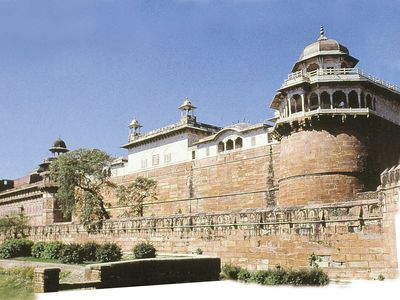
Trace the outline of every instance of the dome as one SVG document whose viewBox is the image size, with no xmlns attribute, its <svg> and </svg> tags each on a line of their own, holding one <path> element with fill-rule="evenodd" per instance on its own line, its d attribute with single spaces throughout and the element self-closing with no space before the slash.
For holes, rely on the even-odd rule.
<svg viewBox="0 0 400 300">
<path fill-rule="evenodd" d="M 179 108 L 179 109 L 184 110 L 193 110 L 197 108 L 191 103 L 191 101 L 187 98 L 185 98 L 183 103 Z"/>
<path fill-rule="evenodd" d="M 320 38 L 320 39 L 313 43 L 306 46 L 302 52 L 299 58 L 299 62 L 300 61 L 319 55 L 333 55 L 337 54 L 341 55 L 346 54 L 344 55 L 349 55 L 349 52 L 347 48 L 336 41 L 336 40 L 324 38 Z"/>
<path fill-rule="evenodd" d="M 340 57 L 340 62 L 345 62 L 345 68 L 354 67 L 358 63 L 358 59 L 355 58 L 350 55 L 348 48 L 341 44 L 337 41 L 333 39 L 328 39 L 325 35 L 323 26 L 321 26 L 320 31 L 320 35 L 318 40 L 306 46 L 303 50 L 298 60 L 292 69 L 292 72 L 298 71 L 303 68 L 302 63 L 310 59 L 323 56 L 336 57 L 336 58 Z"/>
<path fill-rule="evenodd" d="M 142 126 L 136 118 L 134 118 L 128 126 L 129 128 L 133 128 L 133 129 L 142 127 Z"/>
<path fill-rule="evenodd" d="M 65 149 L 67 148 L 65 142 L 61 139 L 57 139 L 53 144 L 52 148 L 65 148 Z"/>
<path fill-rule="evenodd" d="M 53 154 L 58 153 L 58 154 L 68 152 L 67 146 L 66 146 L 65 142 L 61 139 L 57 139 L 53 144 L 49 151 L 53 153 Z"/>
</svg>

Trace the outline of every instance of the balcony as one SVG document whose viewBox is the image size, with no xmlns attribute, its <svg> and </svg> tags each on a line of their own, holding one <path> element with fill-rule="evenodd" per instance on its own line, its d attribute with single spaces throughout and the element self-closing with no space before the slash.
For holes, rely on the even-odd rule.
<svg viewBox="0 0 400 300">
<path fill-rule="evenodd" d="M 357 68 L 339 68 L 335 69 L 319 69 L 309 72 L 298 71 L 290 74 L 289 73 L 288 77 L 284 82 L 281 87 L 281 89 L 301 83 L 306 82 L 311 84 L 316 82 L 339 81 L 368 81 L 386 88 L 398 93 L 400 93 L 400 88 L 394 84 L 388 83 L 365 72 Z"/>
</svg>

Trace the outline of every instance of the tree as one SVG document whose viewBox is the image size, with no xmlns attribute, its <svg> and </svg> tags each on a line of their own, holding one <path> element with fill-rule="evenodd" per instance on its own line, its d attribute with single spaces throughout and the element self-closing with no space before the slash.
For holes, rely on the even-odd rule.
<svg viewBox="0 0 400 300">
<path fill-rule="evenodd" d="M 156 191 L 157 183 L 155 180 L 139 176 L 130 184 L 126 186 L 122 185 L 117 188 L 117 192 L 118 202 L 120 205 L 127 206 L 127 208 L 123 215 L 124 216 L 132 217 L 133 216 L 143 216 L 144 202 L 148 201 L 157 200 Z"/>
<path fill-rule="evenodd" d="M 113 183 L 109 181 L 109 173 L 104 171 L 108 168 L 111 162 L 112 158 L 106 153 L 96 149 L 79 149 L 61 155 L 50 164 L 50 178 L 59 186 L 55 197 L 64 217 L 69 218 L 75 213 L 79 212 L 81 223 L 89 230 L 93 230 L 102 226 L 104 220 L 109 219 L 110 216 L 105 207 L 104 199 L 102 195 L 102 190 L 107 187 L 116 187 Z"/>
</svg>

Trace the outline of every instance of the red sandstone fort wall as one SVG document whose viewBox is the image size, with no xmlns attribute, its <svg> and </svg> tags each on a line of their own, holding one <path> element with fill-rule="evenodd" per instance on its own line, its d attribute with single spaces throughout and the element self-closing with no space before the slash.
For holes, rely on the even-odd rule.
<svg viewBox="0 0 400 300">
<path fill-rule="evenodd" d="M 277 265 L 294 268 L 308 267 L 310 255 L 314 253 L 318 258 L 317 263 L 333 278 L 376 278 L 381 274 L 388 278 L 394 278 L 397 273 L 397 260 L 394 246 L 392 215 L 387 215 L 387 209 L 378 198 L 378 194 L 374 193 L 363 200 L 343 203 L 285 209 L 276 209 L 251 210 L 234 213 L 196 214 L 147 218 L 139 218 L 107 222 L 99 232 L 91 234 L 87 233 L 82 226 L 69 224 L 34 227 L 25 232 L 34 241 L 59 239 L 65 242 L 79 242 L 94 241 L 102 243 L 107 240 L 111 240 L 121 245 L 125 251 L 130 251 L 135 244 L 141 241 L 151 241 L 161 253 L 194 253 L 198 248 L 202 249 L 205 255 L 215 255 L 221 257 L 223 263 L 231 263 L 252 269 L 264 269 L 273 268 Z"/>
<path fill-rule="evenodd" d="M 157 189 L 158 199 L 151 203 L 146 203 L 144 212 L 144 216 L 162 216 L 174 214 L 199 213 L 209 212 L 232 211 L 246 209 L 261 209 L 271 205 L 271 198 L 267 192 L 271 185 L 267 180 L 272 176 L 270 166 L 274 170 L 278 170 L 279 160 L 279 145 L 273 145 L 247 150 L 230 152 L 213 157 L 151 170 L 130 175 L 118 177 L 113 180 L 118 184 L 125 184 L 133 181 L 136 176 L 143 176 L 155 179 L 158 185 Z M 124 208 L 119 208 L 115 195 L 109 195 L 108 198 L 114 208 L 110 209 L 112 216 L 116 217 L 124 212 Z"/>
<path fill-rule="evenodd" d="M 280 195 L 278 203 L 281 206 L 285 206 L 298 205 L 310 203 L 324 203 L 341 201 L 352 198 L 357 192 L 361 192 L 364 188 L 363 182 L 360 178 L 366 167 L 367 149 L 363 140 L 355 131 L 349 130 L 336 132 L 332 132 L 324 130 L 316 130 L 312 129 L 295 132 L 282 138 L 281 142 L 280 161 L 280 170 L 279 187 Z"/>
</svg>

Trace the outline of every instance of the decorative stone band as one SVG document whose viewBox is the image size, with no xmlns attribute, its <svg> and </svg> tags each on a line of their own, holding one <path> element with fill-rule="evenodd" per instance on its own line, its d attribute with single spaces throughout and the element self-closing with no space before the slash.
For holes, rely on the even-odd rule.
<svg viewBox="0 0 400 300">
<path fill-rule="evenodd" d="M 137 233 L 149 233 L 158 231 L 167 232 L 213 231 L 224 230 L 258 230 L 265 229 L 262 235 L 279 234 L 280 231 L 278 227 L 285 225 L 284 227 L 299 229 L 317 224 L 325 227 L 329 223 L 346 223 L 353 228 L 360 228 L 369 222 L 375 223 L 382 221 L 383 216 L 382 211 L 383 211 L 381 202 L 377 199 L 371 199 L 322 205 L 311 205 L 299 207 L 291 207 L 283 209 L 275 208 L 259 210 L 248 210 L 233 212 L 207 214 L 173 215 L 165 217 L 136 218 L 123 220 L 114 220 L 106 221 L 101 229 L 99 229 L 99 234 Z M 85 228 L 81 225 L 75 224 L 55 224 L 57 225 L 37 226 L 26 229 L 24 233 L 28 236 L 33 237 L 43 237 L 72 235 L 86 232 Z"/>
<path fill-rule="evenodd" d="M 384 188 L 396 186 L 400 186 L 400 164 L 396 166 L 393 166 L 392 168 L 384 170 L 385 171 L 381 173 L 381 187 Z"/>
</svg>

